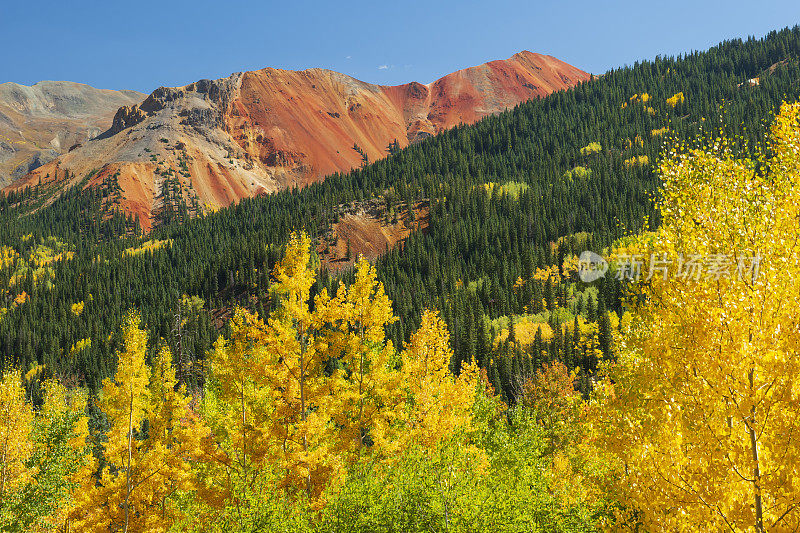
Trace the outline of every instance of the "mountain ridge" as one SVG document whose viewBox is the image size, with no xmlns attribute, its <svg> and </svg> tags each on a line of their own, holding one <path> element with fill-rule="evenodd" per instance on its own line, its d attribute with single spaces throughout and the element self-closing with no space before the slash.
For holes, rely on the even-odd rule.
<svg viewBox="0 0 800 533">
<path fill-rule="evenodd" d="M 84 176 L 97 171 L 85 186 L 98 185 L 113 176 L 123 191 L 118 203 L 122 211 L 136 215 L 143 228 L 150 229 L 162 210 L 170 209 L 170 202 L 192 206 L 197 211 L 213 210 L 244 198 L 311 183 L 337 172 L 345 172 L 388 155 L 392 144 L 398 149 L 460 124 L 471 124 L 484 117 L 587 80 L 590 75 L 551 56 L 522 51 L 512 57 L 456 71 L 425 85 L 415 82 L 392 86 L 374 85 L 332 70 L 313 68 L 297 71 L 270 68 L 241 72 L 215 80 L 200 80 L 182 87 L 159 87 L 138 104 L 121 106 L 114 115 L 111 127 L 100 136 L 40 167 L 6 189 L 15 191 L 30 185 L 76 185 Z"/>
<path fill-rule="evenodd" d="M 106 130 L 114 114 L 119 107 L 126 104 L 135 105 L 144 99 L 146 95 L 137 91 L 100 89 L 78 82 L 44 80 L 29 86 L 11 82 L 0 83 L 0 186 L 5 186 L 39 166 L 45 164 L 79 143 L 85 142 Z"/>
</svg>

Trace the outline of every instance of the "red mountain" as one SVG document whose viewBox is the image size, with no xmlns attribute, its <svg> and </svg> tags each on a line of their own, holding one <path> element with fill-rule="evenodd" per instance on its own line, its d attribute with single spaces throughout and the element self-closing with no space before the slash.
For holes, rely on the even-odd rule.
<svg viewBox="0 0 800 533">
<path fill-rule="evenodd" d="M 364 154 L 371 162 L 386 156 L 388 144 L 397 139 L 400 148 L 464 122 L 468 124 L 533 98 L 540 97 L 588 79 L 590 75 L 555 58 L 525 51 L 508 58 L 455 72 L 427 85 L 414 82 L 397 86 L 382 86 L 366 83 L 340 73 L 322 69 L 291 71 L 270 68 L 237 74 L 218 80 L 202 80 L 184 87 L 157 89 L 139 105 L 120 107 L 108 131 L 28 174 L 7 189 L 18 189 L 30 184 L 60 182 L 52 190 L 61 190 L 66 170 L 69 174 L 67 185 L 76 183 L 96 169 L 88 187 L 114 175 L 122 189 L 121 208 L 138 216 L 143 227 L 149 228 L 162 202 L 164 185 L 169 177 L 177 177 L 183 196 L 196 199 L 202 206 L 212 210 L 249 196 L 316 181 L 336 171 L 346 171 L 360 165 Z"/>
</svg>

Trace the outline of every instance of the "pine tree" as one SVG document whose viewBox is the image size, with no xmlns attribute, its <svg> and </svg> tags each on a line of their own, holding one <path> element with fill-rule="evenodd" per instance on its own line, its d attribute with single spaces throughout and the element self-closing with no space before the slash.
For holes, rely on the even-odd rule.
<svg viewBox="0 0 800 533">
<path fill-rule="evenodd" d="M 491 352 L 489 344 L 490 342 L 488 333 L 486 329 L 485 319 L 482 316 L 478 318 L 478 322 L 476 344 L 476 360 L 481 368 L 488 369 L 489 367 L 489 357 Z"/>
</svg>

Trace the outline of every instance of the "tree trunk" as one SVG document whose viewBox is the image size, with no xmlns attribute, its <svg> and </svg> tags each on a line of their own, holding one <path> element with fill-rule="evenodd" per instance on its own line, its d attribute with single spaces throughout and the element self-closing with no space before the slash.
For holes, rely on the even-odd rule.
<svg viewBox="0 0 800 533">
<path fill-rule="evenodd" d="M 124 533 L 127 533 L 129 525 L 129 505 L 131 488 L 130 487 L 130 469 L 132 461 L 132 446 L 133 406 L 133 391 L 131 390 L 129 406 L 129 418 L 128 441 L 128 455 L 126 469 L 126 492 L 124 505 L 125 517 Z"/>
<path fill-rule="evenodd" d="M 759 533 L 764 533 L 762 495 L 761 496 L 760 478 L 761 474 L 760 470 L 758 446 L 755 424 L 755 406 L 752 406 L 750 420 L 747 427 L 750 438 L 751 444 L 752 459 L 754 464 L 753 471 L 754 510 L 755 514 L 755 530 Z M 750 387 L 752 391 L 754 387 L 754 371 L 751 367 L 749 374 Z"/>
<path fill-rule="evenodd" d="M 306 341 L 305 332 L 300 332 L 300 370 L 299 381 L 301 408 L 301 418 L 304 423 L 307 420 L 305 402 L 305 359 Z M 306 478 L 306 491 L 309 498 L 311 494 L 311 475 L 310 468 Z M 304 451 L 307 455 L 308 449 L 307 436 L 304 427 L 303 444 Z"/>
</svg>

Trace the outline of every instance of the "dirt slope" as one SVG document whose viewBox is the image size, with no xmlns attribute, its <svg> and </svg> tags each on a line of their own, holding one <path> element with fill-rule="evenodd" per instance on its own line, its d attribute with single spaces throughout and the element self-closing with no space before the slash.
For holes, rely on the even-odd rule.
<svg viewBox="0 0 800 533">
<path fill-rule="evenodd" d="M 120 106 L 139 104 L 147 95 L 133 91 L 117 91 L 96 89 L 87 85 L 71 82 L 43 81 L 30 87 L 13 83 L 0 83 L 0 186 L 4 186 L 23 176 L 40 165 L 50 161 L 79 143 L 83 143 L 105 131 L 111 126 L 113 116 Z"/>
<path fill-rule="evenodd" d="M 339 219 L 322 238 L 316 249 L 322 264 L 330 270 L 335 271 L 353 265 L 360 255 L 372 261 L 388 250 L 403 242 L 413 231 L 426 231 L 430 222 L 430 207 L 428 201 L 418 202 L 413 206 L 414 217 L 410 218 L 407 207 L 403 204 L 398 205 L 398 215 L 387 219 L 385 205 L 380 201 L 373 201 L 350 205 L 343 208 Z"/>
</svg>

